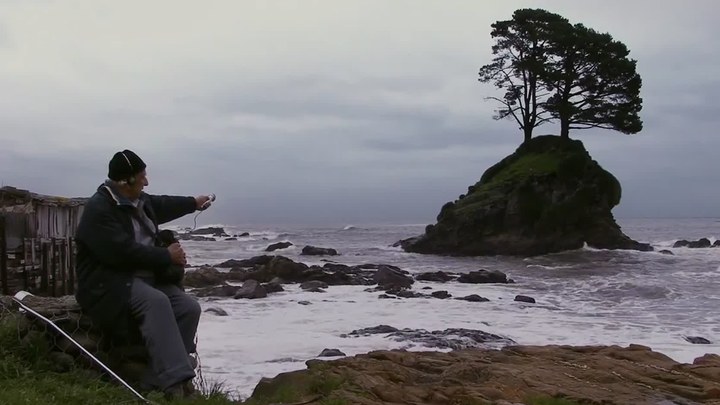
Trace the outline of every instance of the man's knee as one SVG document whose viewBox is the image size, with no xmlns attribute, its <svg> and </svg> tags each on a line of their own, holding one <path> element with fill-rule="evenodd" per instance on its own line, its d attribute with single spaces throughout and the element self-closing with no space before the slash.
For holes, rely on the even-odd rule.
<svg viewBox="0 0 720 405">
<path fill-rule="evenodd" d="M 180 302 L 179 308 L 176 308 L 176 313 L 179 315 L 195 318 L 199 319 L 202 310 L 200 305 L 198 301 L 194 298 L 186 294 L 185 294 Z"/>
<path fill-rule="evenodd" d="M 171 311 L 172 307 L 169 298 L 162 292 L 154 288 L 148 287 L 150 288 L 140 288 L 131 290 L 131 305 L 135 311 L 145 312 L 151 310 L 166 310 Z"/>
<path fill-rule="evenodd" d="M 146 303 L 149 307 L 156 308 L 171 308 L 171 303 L 168 297 L 160 291 L 156 290 L 154 292 L 148 295 L 146 299 Z"/>
</svg>

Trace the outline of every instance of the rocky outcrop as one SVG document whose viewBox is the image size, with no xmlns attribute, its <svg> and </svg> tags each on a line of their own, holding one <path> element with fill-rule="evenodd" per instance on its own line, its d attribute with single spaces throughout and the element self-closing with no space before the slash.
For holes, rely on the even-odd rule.
<svg viewBox="0 0 720 405">
<path fill-rule="evenodd" d="M 380 351 L 330 361 L 309 359 L 306 370 L 284 373 L 272 379 L 262 378 L 247 403 L 360 404 L 364 405 L 397 404 L 429 404 L 436 405 L 469 404 L 477 405 L 544 404 L 668 405 L 673 404 L 720 404 L 720 356 L 706 355 L 689 364 L 681 364 L 644 346 L 631 345 L 625 348 L 616 346 L 509 346 L 499 350 L 478 349 L 458 350 L 446 353 L 432 352 Z"/>
<path fill-rule="evenodd" d="M 395 266 L 384 264 L 365 264 L 352 266 L 336 263 L 326 263 L 322 266 L 315 265 L 309 266 L 282 256 L 259 256 L 243 260 L 229 260 L 216 266 L 230 267 L 230 271 L 220 271 L 213 267 L 203 266 L 187 272 L 185 278 L 185 286 L 193 288 L 192 293 L 199 297 L 263 298 L 272 293 L 283 291 L 281 283 L 300 283 L 300 289 L 313 292 L 324 292 L 330 285 L 376 285 L 376 287 L 367 289 L 366 292 L 383 292 L 378 298 L 427 298 L 446 299 L 454 297 L 447 291 L 435 291 L 429 294 L 424 294 L 411 289 L 416 280 L 445 282 L 452 281 L 462 283 L 513 283 L 512 279 L 507 278 L 506 274 L 496 270 L 489 271 L 484 269 L 463 273 L 445 272 L 430 272 L 418 274 L 415 278 L 408 272 Z M 489 299 L 474 295 L 457 299 L 479 302 L 487 301 Z M 244 286 L 231 285 L 242 281 Z"/>
<path fill-rule="evenodd" d="M 189 231 L 188 233 L 192 235 L 207 235 L 219 237 L 226 237 L 231 236 L 225 232 L 224 228 L 220 227 L 207 227 L 205 228 L 201 228 Z"/>
<path fill-rule="evenodd" d="M 211 267 L 203 267 L 190 271 L 186 271 L 183 281 L 184 287 L 199 288 L 224 284 L 226 279 L 226 275 Z"/>
<path fill-rule="evenodd" d="M 351 266 L 335 263 L 327 263 L 322 266 L 315 265 L 309 266 L 280 255 L 272 256 L 264 255 L 242 260 L 229 260 L 217 265 L 218 268 L 231 268 L 227 272 L 222 272 L 212 267 L 204 266 L 186 272 L 184 283 L 187 287 L 202 288 L 206 291 L 218 291 L 227 297 L 231 289 L 226 286 L 226 282 L 242 282 L 254 280 L 264 284 L 273 281 L 277 283 L 302 283 L 310 281 L 322 282 L 328 285 L 369 285 L 378 284 L 386 288 L 402 287 L 406 288 L 413 284 L 414 280 L 409 273 L 394 266 L 382 264 L 367 264 Z"/>
<path fill-rule="evenodd" d="M 477 184 L 469 187 L 468 193 L 443 206 L 434 225 L 429 225 L 423 235 L 398 242 L 408 252 L 455 255 L 535 255 L 581 248 L 586 244 L 595 248 L 652 250 L 651 246 L 637 242 L 624 235 L 610 211 L 621 201 L 621 187 L 617 179 L 592 159 L 580 141 L 565 139 L 555 136 L 540 136 L 520 146 L 515 152 L 487 170 Z"/>
</svg>

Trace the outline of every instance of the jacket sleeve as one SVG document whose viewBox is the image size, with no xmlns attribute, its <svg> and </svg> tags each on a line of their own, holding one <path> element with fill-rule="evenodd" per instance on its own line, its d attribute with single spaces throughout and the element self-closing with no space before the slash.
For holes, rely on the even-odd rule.
<svg viewBox="0 0 720 405">
<path fill-rule="evenodd" d="M 142 268 L 153 268 L 170 265 L 171 261 L 169 251 L 165 248 L 143 245 L 135 242 L 133 235 L 128 234 L 124 228 L 117 214 L 112 211 L 93 206 L 87 206 L 77 230 L 76 237 L 80 242 L 84 244 L 96 259 L 114 268 L 126 269 L 132 271 Z"/>
<path fill-rule="evenodd" d="M 158 195 L 148 195 L 153 209 L 155 213 L 158 224 L 166 223 L 196 211 L 197 207 L 196 199 L 193 197 Z"/>
</svg>

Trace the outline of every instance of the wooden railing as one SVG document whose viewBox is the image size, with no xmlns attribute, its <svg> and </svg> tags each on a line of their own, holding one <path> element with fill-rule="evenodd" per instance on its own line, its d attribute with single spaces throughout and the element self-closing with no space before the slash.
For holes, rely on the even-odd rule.
<svg viewBox="0 0 720 405">
<path fill-rule="evenodd" d="M 39 295 L 54 296 L 74 294 L 75 286 L 75 244 L 72 238 L 58 238 L 46 239 L 24 238 L 20 248 L 8 249 L 3 217 L 0 215 L 0 292 L 5 295 L 14 294 L 18 291 L 23 290 Z"/>
</svg>

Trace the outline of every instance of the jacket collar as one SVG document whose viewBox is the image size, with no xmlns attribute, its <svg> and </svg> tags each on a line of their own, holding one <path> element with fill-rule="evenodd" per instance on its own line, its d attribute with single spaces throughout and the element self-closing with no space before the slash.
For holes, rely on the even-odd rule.
<svg viewBox="0 0 720 405">
<path fill-rule="evenodd" d="M 123 196 L 117 189 L 117 187 L 114 182 L 108 179 L 98 188 L 98 192 L 104 189 L 113 200 L 117 206 L 125 206 L 136 207 L 137 203 Z M 144 199 L 146 193 L 142 192 L 139 199 Z"/>
</svg>

